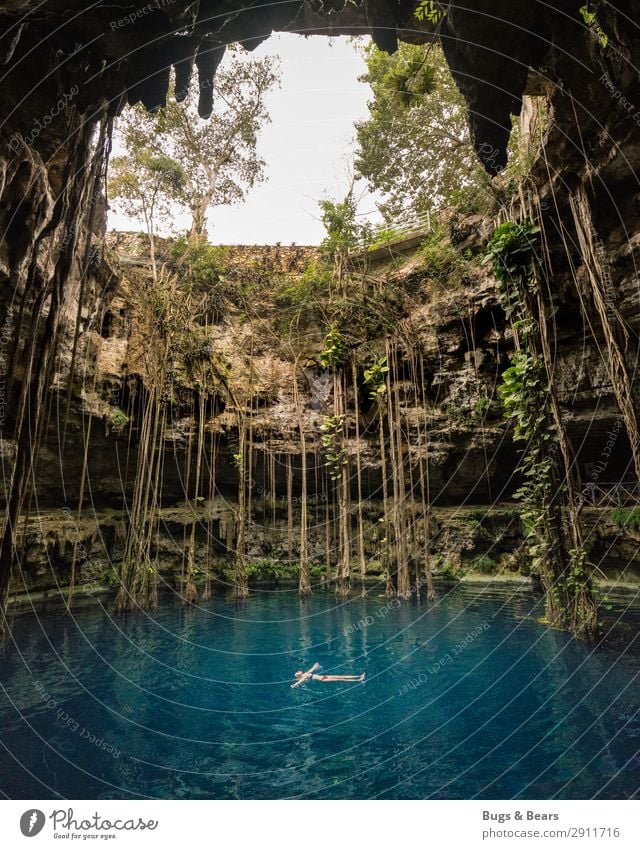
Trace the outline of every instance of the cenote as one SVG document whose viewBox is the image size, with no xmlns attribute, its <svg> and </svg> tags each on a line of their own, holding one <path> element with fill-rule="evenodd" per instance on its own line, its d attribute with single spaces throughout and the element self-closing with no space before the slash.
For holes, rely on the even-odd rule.
<svg viewBox="0 0 640 849">
<path fill-rule="evenodd" d="M 436 603 L 417 600 L 400 605 L 375 596 L 338 603 L 332 594 L 320 592 L 302 601 L 290 592 L 259 592 L 244 603 L 218 596 L 194 608 L 164 601 L 153 614 L 114 619 L 101 604 L 79 609 L 72 617 L 53 613 L 17 615 L 3 659 L 1 790 L 11 798 L 295 798 L 402 799 L 519 798 L 631 798 L 640 788 L 640 726 L 637 639 L 640 611 L 634 593 L 615 593 L 604 618 L 605 636 L 591 645 L 542 624 L 543 602 L 529 589 L 483 586 L 443 589 Z M 317 661 L 327 674 L 367 673 L 364 684 L 312 682 L 292 690 L 293 672 Z"/>
<path fill-rule="evenodd" d="M 640 587 L 640 120 L 640 0 L 583 2 L 412 0 L 170 0 L 0 2 L 0 585 L 0 793 L 23 799 L 631 799 L 640 787 L 639 591 Z"/>
</svg>

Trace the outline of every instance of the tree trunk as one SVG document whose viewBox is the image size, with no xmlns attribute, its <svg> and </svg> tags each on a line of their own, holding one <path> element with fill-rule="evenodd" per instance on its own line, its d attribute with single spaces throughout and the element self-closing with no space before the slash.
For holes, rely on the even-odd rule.
<svg viewBox="0 0 640 849">
<path fill-rule="evenodd" d="M 194 199 L 191 205 L 191 213 L 192 217 L 191 226 L 188 238 L 191 245 L 197 245 L 206 242 L 208 238 L 207 227 L 207 215 L 212 199 L 210 195 L 202 195 Z"/>
</svg>

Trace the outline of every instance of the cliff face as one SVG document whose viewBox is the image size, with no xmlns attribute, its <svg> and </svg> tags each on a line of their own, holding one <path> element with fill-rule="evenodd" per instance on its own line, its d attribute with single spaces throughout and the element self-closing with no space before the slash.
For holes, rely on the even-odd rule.
<svg viewBox="0 0 640 849">
<path fill-rule="evenodd" d="M 203 116 L 209 111 L 210 82 L 227 40 L 241 40 L 250 48 L 275 29 L 333 32 L 371 31 L 379 45 L 393 50 L 396 37 L 424 41 L 438 37 L 470 109 L 470 123 L 478 154 L 492 174 L 503 165 L 511 114 L 519 112 L 524 94 L 544 97 L 544 111 L 527 99 L 525 113 L 544 120 L 543 142 L 530 171 L 497 218 L 533 217 L 543 225 L 550 284 L 545 300 L 554 328 L 552 343 L 556 385 L 582 481 L 598 485 L 636 476 L 638 447 L 633 376 L 638 356 L 639 123 L 637 2 L 593 3 L 590 22 L 580 16 L 577 3 L 505 3 L 487 0 L 473 6 L 439 3 L 445 15 L 437 27 L 413 22 L 413 3 L 364 2 L 358 7 L 333 2 L 280 4 L 263 9 L 259 4 L 180 2 L 159 5 L 148 13 L 129 3 L 0 2 L 6 76 L 0 99 L 6 119 L 0 131 L 0 277 L 1 359 L 4 375 L 0 423 L 8 502 L 0 555 L 0 589 L 15 569 L 17 516 L 39 509 L 28 485 L 36 468 L 42 507 L 76 506 L 81 490 L 96 494 L 98 508 L 117 511 L 103 527 L 114 552 L 121 537 L 123 493 L 130 491 L 133 473 L 113 472 L 135 456 L 136 432 L 109 408 L 136 413 L 133 395 L 144 390 L 143 339 L 132 318 L 140 276 L 127 283 L 126 260 L 112 261 L 102 251 L 103 211 L 100 200 L 111 119 L 128 100 L 153 107 L 165 101 L 171 65 L 175 68 L 181 96 L 196 68 Z M 430 496 L 444 509 L 472 498 L 478 505 L 496 501 L 513 491 L 517 456 L 498 410 L 489 405 L 511 345 L 491 279 L 476 268 L 458 290 L 411 292 L 430 277 L 408 260 L 402 267 L 387 269 L 390 285 L 407 296 L 402 304 L 378 304 L 378 319 L 392 317 L 399 330 L 394 353 L 394 394 L 400 399 L 407 444 L 416 446 L 414 421 L 429 409 Z M 213 339 L 233 374 L 246 377 L 249 357 L 259 363 L 250 417 L 266 442 L 275 493 L 293 494 L 300 482 L 286 460 L 303 429 L 309 434 L 309 453 L 319 450 L 316 416 L 331 394 L 315 357 L 321 342 L 309 315 L 309 362 L 305 361 L 294 411 L 291 358 L 273 345 L 273 317 L 248 329 L 236 303 L 237 314 L 218 318 Z M 234 447 L 232 418 L 223 394 L 206 415 L 221 447 L 219 485 L 226 504 L 213 506 L 218 536 L 233 544 Z M 194 386 L 184 386 L 176 402 L 180 413 L 172 433 L 177 456 L 164 481 L 170 504 L 180 501 Z M 380 483 L 375 436 L 370 434 L 360 457 L 368 476 L 365 490 L 374 502 Z M 418 380 L 401 333 L 420 344 L 426 371 Z M 602 522 L 593 523 L 596 557 L 611 554 Z M 57 433 L 77 435 L 74 451 L 66 445 L 60 474 Z M 495 221 L 484 220 L 468 246 L 478 250 Z M 58 528 L 51 539 L 61 568 L 68 562 Z M 633 545 L 627 542 L 612 551 L 620 564 L 631 557 Z M 42 535 L 36 531 L 31 563 L 42 562 Z M 275 521 L 284 522 L 289 538 L 292 519 L 275 506 Z M 464 251 L 465 224 L 453 236 Z M 262 296 L 267 313 L 283 309 Z M 81 474 L 86 444 L 90 478 Z M 90 441 L 79 437 L 91 421 Z M 361 410 L 363 426 L 368 427 L 366 402 Z"/>
<path fill-rule="evenodd" d="M 426 476 L 431 514 L 428 548 L 436 575 L 527 573 L 520 524 L 511 498 L 521 480 L 517 471 L 521 450 L 514 442 L 496 391 L 514 345 L 490 270 L 478 261 L 492 227 L 482 217 L 455 218 L 432 240 L 431 249 L 398 253 L 393 246 L 354 259 L 345 310 L 350 311 L 356 384 L 346 395 L 347 458 L 351 468 L 352 526 L 355 546 L 357 499 L 363 504 L 363 536 L 368 580 L 383 580 L 381 523 L 384 513 L 382 452 L 389 453 L 388 434 L 381 445 L 377 409 L 364 382 L 364 371 L 385 348 L 385 332 L 394 339 L 388 392 L 399 401 L 397 413 L 407 471 L 408 528 L 417 568 L 426 546 L 418 481 Z M 252 441 L 247 490 L 250 500 L 247 551 L 254 579 L 295 578 L 300 551 L 302 444 L 306 447 L 308 551 L 316 581 L 334 575 L 337 513 L 335 485 L 329 473 L 323 423 L 334 410 L 335 390 L 330 371 L 322 367 L 324 299 L 302 287 L 319 265 L 317 248 L 235 246 L 217 249 L 213 287 L 222 268 L 226 288 L 206 335 L 226 378 L 204 387 L 193 383 L 181 358 L 175 361 L 164 446 L 162 492 L 153 549 L 164 584 L 179 586 L 186 540 L 195 525 L 197 570 L 211 569 L 218 580 L 229 582 L 238 535 L 239 404 Z M 150 285 L 150 262 L 142 236 L 109 233 L 106 243 L 110 284 L 96 296 L 96 287 L 87 287 L 73 375 L 70 345 L 63 346 L 52 394 L 53 415 L 41 453 L 36 491 L 37 505 L 24 529 L 25 567 L 13 590 L 50 591 L 68 584 L 72 561 L 77 560 L 79 585 L 109 588 L 123 554 L 140 447 L 143 396 L 150 377 L 145 353 L 150 342 L 140 292 Z M 556 381 L 586 496 L 583 520 L 590 557 L 609 578 L 637 579 L 636 532 L 619 528 L 612 519 L 613 502 L 593 507 L 587 486 L 606 453 L 606 465 L 599 482 L 629 479 L 629 447 L 595 337 L 577 323 L 571 295 L 559 287 L 556 299 Z M 205 406 L 204 431 L 208 486 L 194 491 L 199 406 Z M 637 300 L 632 291 L 621 307 L 630 329 L 637 326 Z M 381 293 L 394 298 L 393 330 L 380 306 Z M 460 260 L 443 275 L 434 258 L 433 243 L 447 260 Z M 366 307 L 366 331 L 358 325 Z M 161 251 L 171 258 L 170 242 Z"/>
<path fill-rule="evenodd" d="M 394 296 L 400 331 L 424 352 L 425 381 L 412 372 L 407 349 L 400 347 L 395 367 L 409 431 L 422 419 L 425 401 L 429 408 L 433 494 L 445 503 L 459 503 L 473 490 L 476 504 L 490 501 L 487 465 L 495 488 L 507 486 L 516 461 L 495 398 L 496 377 L 506 365 L 512 345 L 491 275 L 472 261 L 463 261 L 456 280 L 434 280 L 419 253 L 394 257 L 382 250 L 382 262 L 362 272 L 362 281 L 350 284 L 344 310 L 370 310 L 367 320 L 377 334 L 366 337 L 368 329 L 354 329 L 353 348 L 359 352 L 360 423 L 368 429 L 369 442 L 375 443 L 375 408 L 363 383 L 363 369 L 373 354 L 363 348 L 366 341 L 373 350 L 384 350 L 384 335 L 390 321 L 381 299 L 368 301 L 375 285 Z M 248 399 L 253 432 L 271 451 L 299 454 L 300 416 L 310 452 L 321 452 L 320 427 L 323 414 L 329 413 L 333 393 L 329 372 L 319 362 L 324 343 L 322 296 L 314 293 L 292 305 L 288 294 L 304 284 L 304 277 L 319 259 L 315 247 L 222 247 L 221 262 L 230 287 L 244 291 L 242 303 L 225 300 L 215 322 L 206 331 L 215 355 L 224 365 L 230 387 L 210 388 L 217 400 L 211 406 L 210 432 L 227 435 L 237 429 L 236 411 L 228 392 Z M 100 424 L 91 440 L 108 438 L 95 453 L 101 474 L 91 474 L 95 491 L 117 502 L 123 491 L 112 448 L 119 435 L 111 423 L 115 409 L 125 408 L 135 387 L 146 380 L 145 350 L 148 343 L 137 296 L 142 280 L 151 276 L 143 238 L 130 234 L 109 234 L 107 243 L 117 284 L 102 295 L 100 327 L 94 321 L 79 338 L 79 369 L 73 379 L 73 426 L 80 430 L 81 416 L 90 414 Z M 189 396 L 194 393 L 181 364 L 176 364 L 176 389 L 173 402 L 176 448 L 183 450 L 194 419 L 189 413 Z M 46 504 L 57 498 L 62 483 L 52 463 L 41 479 L 41 496 Z M 364 447 L 363 464 L 371 466 L 370 490 L 379 490 L 379 462 L 372 447 Z M 59 383 L 55 388 L 63 396 L 68 390 L 70 355 L 67 349 L 60 360 Z M 228 453 L 229 474 L 219 479 L 227 494 L 234 491 L 236 476 Z M 169 497 L 179 501 L 182 494 L 177 479 Z M 79 474 L 71 473 L 66 486 L 71 493 Z M 70 462 L 80 465 L 82 458 L 76 451 Z M 294 407 L 296 386 L 301 413 Z M 278 485 L 283 490 L 281 462 Z M 295 335 L 286 325 L 295 322 Z"/>
</svg>

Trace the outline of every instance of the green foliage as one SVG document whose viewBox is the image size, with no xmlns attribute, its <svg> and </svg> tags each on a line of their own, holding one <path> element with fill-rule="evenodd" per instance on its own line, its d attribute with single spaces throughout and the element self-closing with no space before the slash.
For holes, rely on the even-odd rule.
<svg viewBox="0 0 640 849">
<path fill-rule="evenodd" d="M 521 312 L 526 300 L 526 292 L 534 291 L 533 284 L 535 271 L 540 266 L 540 257 L 539 238 L 540 228 L 529 221 L 507 222 L 496 228 L 488 244 L 482 263 L 492 262 L 493 270 L 499 285 L 499 293 L 508 318 L 515 313 Z"/>
<path fill-rule="evenodd" d="M 434 66 L 428 65 L 426 56 L 415 53 L 406 58 L 405 62 L 392 68 L 384 78 L 385 84 L 396 100 L 402 107 L 407 108 L 420 105 L 423 101 L 424 97 L 433 93 L 436 87 L 437 70 Z"/>
<path fill-rule="evenodd" d="M 331 315 L 340 316 L 335 320 L 342 338 L 345 349 L 357 347 L 368 341 L 377 340 L 396 331 L 398 321 L 407 313 L 407 299 L 405 293 L 399 287 L 392 285 L 375 287 L 359 284 L 349 296 L 334 299 L 327 311 Z"/>
<path fill-rule="evenodd" d="M 236 203 L 242 200 L 250 188 L 263 179 L 264 162 L 257 154 L 257 144 L 261 129 L 270 119 L 265 104 L 265 96 L 279 81 L 278 63 L 274 56 L 256 60 L 243 58 L 236 54 L 218 68 L 213 85 L 213 116 L 205 122 L 198 117 L 197 92 L 180 103 L 173 100 L 151 115 L 139 105 L 126 111 L 117 126 L 118 135 L 127 152 L 128 163 L 134 167 L 145 149 L 154 157 L 164 157 L 180 166 L 182 178 L 178 193 L 175 186 L 169 193 L 160 184 L 155 199 L 180 204 L 191 211 L 192 219 L 191 236 L 198 238 L 205 236 L 206 216 L 210 207 Z M 127 166 L 129 173 L 137 177 L 138 169 Z"/>
<path fill-rule="evenodd" d="M 199 366 L 210 363 L 214 355 L 213 341 L 210 336 L 203 328 L 197 327 L 185 328 L 183 332 L 177 337 L 174 349 L 182 354 L 183 361 L 189 372 L 193 374 Z"/>
<path fill-rule="evenodd" d="M 184 202 L 184 192 L 187 180 L 186 174 L 181 164 L 164 153 L 154 151 L 151 147 L 132 143 L 128 145 L 128 154 L 113 158 L 110 167 L 109 195 L 120 203 L 125 212 L 143 222 L 147 232 L 153 232 L 156 220 L 170 220 L 172 205 Z"/>
<path fill-rule="evenodd" d="M 614 508 L 611 513 L 611 518 L 613 522 L 621 528 L 634 531 L 640 531 L 640 508 L 627 509 L 621 508 Z"/>
<path fill-rule="evenodd" d="M 491 412 L 495 410 L 495 403 L 488 397 L 482 396 L 474 401 L 473 408 L 473 415 L 475 420 L 481 421 L 485 419 Z"/>
<path fill-rule="evenodd" d="M 247 576 L 258 581 L 277 581 L 283 579 L 294 579 L 297 574 L 297 567 L 293 564 L 264 558 L 266 559 L 252 560 L 247 561 Z"/>
<path fill-rule="evenodd" d="M 569 568 L 565 580 L 566 588 L 573 594 L 583 591 L 587 586 L 589 582 L 589 576 L 586 568 L 586 559 L 587 555 L 586 550 L 582 549 L 571 549 L 569 552 Z"/>
<path fill-rule="evenodd" d="M 597 14 L 590 8 L 590 4 L 586 4 L 579 8 L 579 12 L 585 23 L 595 35 L 603 49 L 607 47 L 609 39 L 607 35 L 602 28 L 597 17 Z"/>
<path fill-rule="evenodd" d="M 549 507 L 553 492 L 552 479 L 554 464 L 550 449 L 556 437 L 555 427 L 550 422 L 548 408 L 548 388 L 544 364 L 541 358 L 522 350 L 514 354 L 511 366 L 505 371 L 498 391 L 503 403 L 505 416 L 514 422 L 513 440 L 526 442 L 526 448 L 520 469 L 526 480 L 515 495 L 522 502 L 521 517 L 534 571 L 547 569 L 549 559 L 553 554 L 547 526 Z"/>
<path fill-rule="evenodd" d="M 357 220 L 357 202 L 351 189 L 342 201 L 333 201 L 325 198 L 319 202 L 321 213 L 321 220 L 327 234 L 320 246 L 321 250 L 325 257 L 332 259 L 339 255 L 343 256 L 356 249 L 362 249 L 370 242 L 371 234 L 369 225 L 360 225 Z"/>
<path fill-rule="evenodd" d="M 514 440 L 529 440 L 531 436 L 543 427 L 546 417 L 546 406 L 544 402 L 548 393 L 545 367 L 541 358 L 521 350 L 513 354 L 510 367 L 506 369 L 502 376 L 502 382 L 498 388 L 498 394 L 503 404 L 505 417 L 514 420 Z"/>
<path fill-rule="evenodd" d="M 331 276 L 329 271 L 315 263 L 310 263 L 301 275 L 287 278 L 282 286 L 276 292 L 274 298 L 276 306 L 281 309 L 289 309 L 324 304 L 328 297 L 330 288 Z"/>
<path fill-rule="evenodd" d="M 514 425 L 513 438 L 526 444 L 520 468 L 525 480 L 515 495 L 521 502 L 521 520 L 531 560 L 532 571 L 548 575 L 554 574 L 552 565 L 554 538 L 551 528 L 552 521 L 551 508 L 555 464 L 552 448 L 557 438 L 549 407 L 549 391 L 546 367 L 542 357 L 529 351 L 531 337 L 538 329 L 531 315 L 530 298 L 535 291 L 535 275 L 539 260 L 537 237 L 540 229 L 528 221 L 518 223 L 508 222 L 495 229 L 483 262 L 492 262 L 502 303 L 508 316 L 518 319 L 513 324 L 522 331 L 523 347 L 514 353 L 510 367 L 504 371 L 498 393 L 503 405 L 505 417 L 512 420 Z"/>
<path fill-rule="evenodd" d="M 420 248 L 420 255 L 424 264 L 425 271 L 429 278 L 439 284 L 449 287 L 461 285 L 469 270 L 468 262 L 452 244 L 446 238 L 441 230 L 434 229 L 427 235 Z"/>
<path fill-rule="evenodd" d="M 324 415 L 320 429 L 321 433 L 321 440 L 325 454 L 326 463 L 324 464 L 328 467 L 331 480 L 335 482 L 340 478 L 343 468 L 348 462 L 348 456 L 344 444 L 344 437 L 345 415 Z"/>
<path fill-rule="evenodd" d="M 322 366 L 326 369 L 331 368 L 335 369 L 343 363 L 347 352 L 341 332 L 335 320 L 330 326 L 326 335 L 323 349 L 319 357 Z"/>
<path fill-rule="evenodd" d="M 201 317 L 214 322 L 220 321 L 231 305 L 238 305 L 241 295 L 238 287 L 230 277 L 228 270 L 227 249 L 223 246 L 214 246 L 202 241 L 190 241 L 184 237 L 172 243 L 170 253 L 172 270 L 179 281 L 181 292 L 196 305 Z"/>
<path fill-rule="evenodd" d="M 492 414 L 496 414 L 501 413 L 501 405 L 497 402 L 485 396 L 481 396 L 470 402 L 463 405 L 459 403 L 451 402 L 446 403 L 443 407 L 443 411 L 449 420 L 460 423 L 461 425 L 470 426 L 480 424 Z"/>
<path fill-rule="evenodd" d="M 108 415 L 109 425 L 113 433 L 121 433 L 129 423 L 129 418 L 125 412 L 118 407 L 112 407 L 109 411 Z"/>
<path fill-rule="evenodd" d="M 311 563 L 309 566 L 309 576 L 312 581 L 316 582 L 324 577 L 326 568 L 324 563 Z"/>
<path fill-rule="evenodd" d="M 438 576 L 447 580 L 458 581 L 464 572 L 460 569 L 447 562 L 443 562 L 439 567 L 437 572 Z"/>
<path fill-rule="evenodd" d="M 515 276 L 530 279 L 539 263 L 539 253 L 537 236 L 540 232 L 540 228 L 529 221 L 519 222 L 506 222 L 496 228 L 487 246 L 486 255 L 483 262 L 493 262 L 494 272 L 499 280 L 509 279 Z"/>
<path fill-rule="evenodd" d="M 472 565 L 475 570 L 480 572 L 483 574 L 495 574 L 498 570 L 498 563 L 493 558 L 486 554 L 475 556 L 472 561 Z"/>
<path fill-rule="evenodd" d="M 438 24 L 446 14 L 446 12 L 440 9 L 433 0 L 420 0 L 414 12 L 415 18 L 420 21 L 427 21 L 433 24 Z"/>
<path fill-rule="evenodd" d="M 216 246 L 205 243 L 194 243 L 183 237 L 172 242 L 170 252 L 175 266 L 180 268 L 184 280 L 195 290 L 202 290 L 216 284 L 223 276 L 228 250 L 223 246 Z"/>
<path fill-rule="evenodd" d="M 396 221 L 448 205 L 454 196 L 461 200 L 460 190 L 469 189 L 467 197 L 480 209 L 492 202 L 493 192 L 490 180 L 479 163 L 469 137 L 466 105 L 451 75 L 439 46 L 402 44 L 392 56 L 371 45 L 363 49 L 368 71 L 361 79 L 371 85 L 373 97 L 369 104 L 369 117 L 356 125 L 357 140 L 356 169 L 383 198 L 380 208 L 386 220 Z"/>
<path fill-rule="evenodd" d="M 368 251 L 370 252 L 389 245 L 390 243 L 402 237 L 402 232 L 391 227 L 383 227 L 375 230 L 372 237 L 373 241 L 368 247 Z"/>
<path fill-rule="evenodd" d="M 386 357 L 382 357 L 369 367 L 364 369 L 364 383 L 370 388 L 369 399 L 375 401 L 386 392 L 386 382 L 385 375 L 389 372 L 389 368 Z"/>
</svg>

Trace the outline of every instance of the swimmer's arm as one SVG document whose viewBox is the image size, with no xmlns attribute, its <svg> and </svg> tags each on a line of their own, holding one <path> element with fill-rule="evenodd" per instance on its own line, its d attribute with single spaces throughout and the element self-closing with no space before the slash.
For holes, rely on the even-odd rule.
<svg viewBox="0 0 640 849">
<path fill-rule="evenodd" d="M 291 686 L 292 689 L 311 679 L 312 676 L 315 671 L 320 668 L 320 664 L 316 662 L 310 669 L 306 672 L 295 682 Z"/>
</svg>

